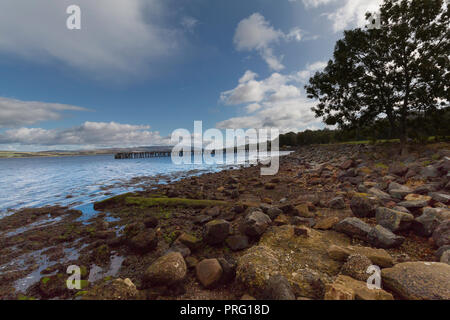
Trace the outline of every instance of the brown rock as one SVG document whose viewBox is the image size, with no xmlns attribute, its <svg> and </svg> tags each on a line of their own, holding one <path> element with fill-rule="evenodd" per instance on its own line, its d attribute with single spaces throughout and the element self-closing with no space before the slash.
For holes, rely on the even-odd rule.
<svg viewBox="0 0 450 320">
<path fill-rule="evenodd" d="M 335 281 L 331 285 L 327 286 L 327 289 L 325 295 L 325 300 L 394 300 L 391 294 L 381 289 L 369 289 L 366 282 L 356 280 L 350 277 L 343 275 L 339 275 Z"/>
<path fill-rule="evenodd" d="M 216 259 L 206 259 L 199 262 L 196 266 L 196 274 L 197 278 L 202 285 L 206 288 L 212 288 L 216 286 L 219 282 L 223 274 L 223 270 L 218 260 Z"/>
</svg>

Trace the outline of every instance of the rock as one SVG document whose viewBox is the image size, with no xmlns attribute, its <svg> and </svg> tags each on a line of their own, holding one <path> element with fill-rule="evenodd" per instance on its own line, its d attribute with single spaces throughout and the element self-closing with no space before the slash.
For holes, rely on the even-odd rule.
<svg viewBox="0 0 450 320">
<path fill-rule="evenodd" d="M 334 225 L 334 230 L 341 232 L 351 237 L 357 238 L 366 241 L 368 240 L 368 235 L 371 230 L 371 227 L 360 219 L 353 217 L 345 218 L 345 219 Z"/>
<path fill-rule="evenodd" d="M 440 262 L 443 263 L 450 264 L 450 250 L 446 250 L 441 256 L 440 258 Z"/>
<path fill-rule="evenodd" d="M 129 278 L 123 279 L 119 279 L 103 282 L 94 286 L 82 295 L 82 300 L 135 300 L 139 298 L 139 292 L 136 287 L 133 283 Z"/>
<path fill-rule="evenodd" d="M 201 225 L 213 220 L 213 218 L 211 216 L 207 215 L 197 215 L 193 220 L 194 223 L 197 224 Z"/>
<path fill-rule="evenodd" d="M 367 280 L 370 275 L 366 272 L 368 268 L 373 263 L 367 257 L 359 254 L 353 254 L 348 257 L 341 270 L 341 274 L 349 276 L 357 280 L 363 281 L 367 281 Z"/>
<path fill-rule="evenodd" d="M 201 242 L 199 239 L 192 235 L 186 233 L 182 233 L 178 238 L 177 240 L 186 246 L 191 250 L 195 250 L 199 248 L 201 244 Z"/>
<path fill-rule="evenodd" d="M 204 234 L 204 240 L 209 244 L 214 245 L 222 243 L 228 236 L 230 231 L 230 224 L 229 222 L 222 219 L 218 219 L 220 220 L 213 220 L 209 222 L 205 225 Z"/>
<path fill-rule="evenodd" d="M 294 226 L 287 226 L 273 227 L 269 228 L 260 239 L 259 245 L 248 249 L 245 254 L 238 259 L 237 274 L 236 279 L 242 284 L 254 295 L 259 295 L 264 291 L 266 283 L 272 275 L 280 274 L 288 280 L 295 295 L 315 299 L 322 299 L 324 292 L 324 284 L 330 277 L 338 274 L 342 265 L 341 261 L 336 261 L 328 256 L 327 250 L 331 242 L 346 247 L 350 242 L 349 238 L 342 234 L 331 231 L 319 231 L 312 229 L 308 229 L 308 237 L 299 237 L 295 235 Z"/>
<path fill-rule="evenodd" d="M 450 245 L 450 219 L 448 219 L 440 224 L 435 230 L 433 233 L 432 237 L 436 245 L 439 247 L 446 245 Z"/>
<path fill-rule="evenodd" d="M 379 207 L 376 211 L 376 219 L 378 224 L 394 232 L 405 230 L 409 229 L 415 217 L 411 214 L 399 211 L 397 211 L 383 207 Z"/>
<path fill-rule="evenodd" d="M 44 277 L 40 279 L 38 287 L 40 293 L 44 298 L 48 299 L 63 295 L 68 292 L 67 284 L 66 283 L 67 277 L 68 276 L 60 273 L 58 274 Z"/>
<path fill-rule="evenodd" d="M 187 267 L 185 261 L 183 257 L 180 253 L 176 252 L 171 252 L 159 258 L 148 267 L 144 274 L 144 283 L 148 286 L 158 285 L 167 286 L 173 285 L 181 282 L 185 279 L 187 271 Z"/>
<path fill-rule="evenodd" d="M 440 259 L 442 255 L 445 251 L 450 250 L 450 245 L 445 245 L 441 247 L 435 252 L 435 258 L 436 256 L 437 260 L 441 260 Z"/>
<path fill-rule="evenodd" d="M 152 229 L 146 229 L 130 239 L 129 241 L 129 245 L 131 249 L 139 253 L 143 254 L 149 252 L 157 247 L 158 243 L 158 240 L 156 232 Z"/>
<path fill-rule="evenodd" d="M 185 258 L 190 255 L 191 255 L 191 250 L 186 246 L 182 243 L 180 241 L 176 240 L 171 246 L 167 253 L 170 252 L 178 252 Z"/>
<path fill-rule="evenodd" d="M 392 291 L 402 299 L 411 300 L 450 300 L 450 265 L 442 263 L 428 262 L 406 262 L 397 264 L 391 268 L 382 269 L 382 282 L 385 287 Z"/>
<path fill-rule="evenodd" d="M 144 220 L 144 224 L 146 228 L 156 228 L 158 224 L 158 220 L 157 218 L 152 216 L 153 217 L 149 217 Z"/>
<path fill-rule="evenodd" d="M 395 175 L 399 176 L 403 176 L 407 173 L 408 169 L 404 164 L 397 162 L 393 164 L 392 164 L 389 169 L 389 173 L 395 174 Z"/>
<path fill-rule="evenodd" d="M 328 205 L 330 208 L 337 209 L 344 209 L 345 207 L 345 202 L 343 197 L 336 197 L 330 200 Z"/>
<path fill-rule="evenodd" d="M 450 218 L 450 210 L 439 208 L 433 208 L 427 207 L 423 209 L 423 214 L 415 219 L 413 226 L 414 231 L 420 236 L 426 237 L 430 237 L 438 226 L 445 220 Z"/>
<path fill-rule="evenodd" d="M 332 228 L 333 228 L 334 225 L 339 222 L 339 218 L 337 217 L 328 217 L 318 221 L 314 226 L 315 229 L 324 230 L 328 230 Z"/>
<path fill-rule="evenodd" d="M 408 194 L 405 198 L 406 201 L 424 201 L 429 202 L 432 198 L 429 196 L 417 194 Z"/>
<path fill-rule="evenodd" d="M 448 194 L 433 192 L 435 193 L 430 193 L 430 195 L 434 201 L 443 203 L 444 204 L 449 204 L 450 202 L 450 195 L 446 195 Z"/>
<path fill-rule="evenodd" d="M 315 226 L 316 222 L 314 218 L 309 218 L 297 217 L 293 217 L 292 222 L 295 225 L 303 225 L 307 226 L 311 228 L 311 227 Z"/>
<path fill-rule="evenodd" d="M 144 230 L 145 230 L 145 224 L 140 222 L 134 222 L 136 223 L 127 224 L 125 227 L 123 232 L 125 237 L 128 239 L 130 239 L 134 237 L 140 233 Z"/>
<path fill-rule="evenodd" d="M 354 161 L 351 159 L 349 159 L 345 161 L 340 165 L 341 170 L 342 169 L 343 170 L 347 170 L 352 167 L 354 166 Z"/>
<path fill-rule="evenodd" d="M 206 288 L 212 288 L 218 285 L 223 273 L 223 270 L 218 260 L 216 259 L 206 259 L 199 262 L 196 266 L 196 274 L 197 278 L 202 285 Z"/>
<path fill-rule="evenodd" d="M 295 226 L 297 227 L 294 227 L 294 232 L 295 236 L 303 236 L 307 237 L 308 235 L 308 229 L 304 227 L 299 226 Z"/>
<path fill-rule="evenodd" d="M 302 204 L 295 207 L 297 214 L 299 217 L 308 218 L 312 218 L 315 216 L 314 213 L 312 213 L 310 212 L 307 204 Z"/>
<path fill-rule="evenodd" d="M 391 196 L 388 194 L 374 187 L 368 190 L 368 193 L 373 195 L 384 201 L 388 201 L 391 200 Z"/>
<path fill-rule="evenodd" d="M 377 197 L 362 193 L 356 193 L 352 198 L 350 203 L 350 207 L 353 213 L 357 217 L 371 217 L 375 216 L 376 208 L 380 205 L 380 201 Z"/>
<path fill-rule="evenodd" d="M 273 220 L 277 218 L 280 214 L 283 214 L 283 211 L 280 209 L 276 207 L 272 207 L 267 210 L 267 215 Z"/>
<path fill-rule="evenodd" d="M 233 236 L 229 236 L 226 240 L 226 244 L 230 247 L 231 250 L 235 251 L 239 251 L 245 249 L 249 247 L 249 244 L 248 237 L 244 235 L 231 235 Z"/>
<path fill-rule="evenodd" d="M 286 215 L 282 214 L 278 216 L 273 222 L 274 225 L 279 226 L 289 224 L 289 219 Z"/>
<path fill-rule="evenodd" d="M 272 222 L 269 216 L 260 211 L 253 211 L 245 218 L 244 225 L 244 229 L 246 234 L 251 237 L 257 237 L 263 234 L 271 223 Z"/>
<path fill-rule="evenodd" d="M 428 206 L 428 201 L 422 200 L 417 200 L 413 201 L 403 201 L 397 204 L 400 206 L 404 207 L 410 211 L 414 211 L 422 208 Z"/>
<path fill-rule="evenodd" d="M 267 183 L 264 185 L 266 190 L 274 190 L 276 188 L 276 184 L 274 183 Z"/>
<path fill-rule="evenodd" d="M 344 247 L 335 245 L 331 245 L 327 251 L 329 256 L 333 259 L 343 262 L 347 260 L 349 256 L 353 254 L 357 254 L 365 256 L 369 259 L 376 265 L 383 267 L 390 267 L 393 265 L 394 261 L 392 257 L 388 252 L 383 249 L 377 249 L 369 247 L 354 246 L 350 246 Z"/>
<path fill-rule="evenodd" d="M 343 275 L 339 275 L 335 281 L 331 285 L 327 286 L 327 289 L 325 295 L 325 300 L 394 300 L 393 296 L 389 293 L 381 289 L 369 289 L 366 283 L 361 281 L 356 280 L 350 277 Z"/>
<path fill-rule="evenodd" d="M 401 246 L 405 239 L 404 237 L 395 235 L 394 233 L 380 225 L 376 225 L 370 232 L 368 242 L 372 245 L 378 248 L 382 248 L 386 249 L 391 248 L 395 248 Z"/>
<path fill-rule="evenodd" d="M 219 258 L 217 259 L 219 262 L 221 266 L 223 271 L 222 276 L 220 280 L 220 284 L 227 284 L 233 282 L 235 278 L 236 274 L 236 267 L 237 263 L 235 259 L 228 255 L 227 259 L 223 258 Z"/>
<path fill-rule="evenodd" d="M 244 294 L 241 298 L 241 300 L 256 300 L 254 297 L 247 294 Z"/>
<path fill-rule="evenodd" d="M 271 300 L 295 300 L 295 296 L 293 292 L 292 288 L 288 280 L 283 276 L 278 274 L 270 277 L 270 278 L 267 282 L 266 287 L 263 294 L 264 299 Z"/>
<path fill-rule="evenodd" d="M 185 258 L 185 261 L 188 268 L 191 269 L 195 267 L 198 264 L 199 260 L 198 262 L 197 258 L 190 256 L 189 256 Z"/>
<path fill-rule="evenodd" d="M 426 178 L 436 178 L 440 176 L 439 172 L 435 167 L 430 165 L 424 168 L 420 171 L 420 175 Z"/>
</svg>

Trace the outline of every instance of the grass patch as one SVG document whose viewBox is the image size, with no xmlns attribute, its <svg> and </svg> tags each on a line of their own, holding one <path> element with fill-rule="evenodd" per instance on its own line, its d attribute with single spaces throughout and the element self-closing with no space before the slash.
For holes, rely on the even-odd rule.
<svg viewBox="0 0 450 320">
<path fill-rule="evenodd" d="M 195 199 L 173 198 L 150 198 L 130 197 L 125 198 L 125 203 L 129 205 L 135 205 L 139 206 L 143 208 L 148 207 L 174 207 L 197 208 L 203 208 L 217 206 L 227 206 L 228 204 L 227 202 L 214 200 L 199 200 Z"/>
</svg>

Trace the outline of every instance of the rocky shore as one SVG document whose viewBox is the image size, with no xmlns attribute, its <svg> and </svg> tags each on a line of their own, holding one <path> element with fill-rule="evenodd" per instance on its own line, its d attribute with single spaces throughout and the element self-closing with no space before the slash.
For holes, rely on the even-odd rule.
<svg viewBox="0 0 450 320">
<path fill-rule="evenodd" d="M 398 156 L 398 145 L 333 145 L 304 147 L 280 159 L 280 172 L 275 176 L 260 176 L 260 166 L 203 174 L 162 185 L 154 184 L 146 186 L 145 191 L 125 194 L 96 203 L 94 207 L 99 213 L 89 219 L 83 219 L 82 212 L 59 207 L 24 209 L 0 220 L 0 299 L 268 299 L 299 300 L 318 299 L 337 300 L 450 299 L 450 144 L 411 146 L 407 156 Z M 67 268 L 72 265 L 80 266 L 82 280 L 80 289 L 69 290 L 66 284 Z M 381 289 L 369 289 L 366 283 L 371 274 L 365 271 L 373 264 L 381 269 Z"/>
</svg>

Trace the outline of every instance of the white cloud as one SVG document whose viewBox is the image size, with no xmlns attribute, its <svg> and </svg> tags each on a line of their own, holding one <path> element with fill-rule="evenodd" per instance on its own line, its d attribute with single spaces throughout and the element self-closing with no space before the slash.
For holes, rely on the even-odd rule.
<svg viewBox="0 0 450 320">
<path fill-rule="evenodd" d="M 228 105 L 239 105 L 249 103 L 245 108 L 246 115 L 236 117 L 217 123 L 216 127 L 223 129 L 229 128 L 233 129 L 246 128 L 263 128 L 276 127 L 282 132 L 295 131 L 299 131 L 311 128 L 320 128 L 324 126 L 321 119 L 317 119 L 311 109 L 316 103 L 308 99 L 304 96 L 303 86 L 313 72 L 317 71 L 326 66 L 325 62 L 318 61 L 312 64 L 307 65 L 305 69 L 295 73 L 285 75 L 278 73 L 274 73 L 266 79 L 256 80 L 257 75 L 251 71 L 247 71 L 239 81 L 238 86 L 232 90 L 226 91 L 221 94 L 221 100 Z"/>
<path fill-rule="evenodd" d="M 150 127 L 146 126 L 123 124 L 112 122 L 85 122 L 81 126 L 60 130 L 50 130 L 39 128 L 22 128 L 8 130 L 0 135 L 0 145 L 5 144 L 10 144 L 52 146 L 84 146 L 107 147 L 123 147 L 164 144 L 168 143 L 168 139 L 161 137 L 158 131 L 149 131 Z"/>
<path fill-rule="evenodd" d="M 198 24 L 198 20 L 192 17 L 186 16 L 185 18 L 184 16 L 181 22 L 182 27 L 186 29 L 189 32 L 193 32 L 195 28 Z"/>
<path fill-rule="evenodd" d="M 40 122 L 60 119 L 65 111 L 87 111 L 87 109 L 81 107 L 63 104 L 31 101 L 24 101 L 8 98 L 0 97 L 0 128 L 9 128 L 34 124 Z"/>
<path fill-rule="evenodd" d="M 327 5 L 339 6 L 333 12 L 329 12 L 324 14 L 328 19 L 332 21 L 334 31 L 337 32 L 344 30 L 351 27 L 363 27 L 366 23 L 365 16 L 366 12 L 374 12 L 378 11 L 382 0 L 301 0 L 307 9 L 312 8 L 316 8 Z M 291 2 L 295 2 L 299 0 L 288 0 Z"/>
<path fill-rule="evenodd" d="M 139 74 L 144 71 L 151 71 L 158 63 L 177 52 L 180 47 L 182 40 L 181 31 L 167 26 L 166 19 L 166 1 L 158 0 L 79 0 L 75 2 L 81 7 L 81 30 L 69 30 L 65 27 L 68 16 L 65 9 L 74 2 L 70 0 L 45 0 L 33 1 L 1 0 L 0 5 L 0 51 L 24 57 L 33 61 L 41 62 L 56 61 L 72 68 L 93 74 L 98 78 L 102 75 L 115 76 L 132 75 Z"/>
<path fill-rule="evenodd" d="M 233 39 L 236 49 L 240 51 L 249 51 L 256 50 L 269 66 L 271 70 L 279 71 L 285 68 L 282 62 L 283 57 L 277 57 L 273 52 L 273 45 L 281 40 L 288 41 L 301 41 L 303 37 L 303 31 L 299 28 L 294 28 L 288 33 L 277 30 L 259 13 L 255 13 L 239 22 Z"/>
</svg>

